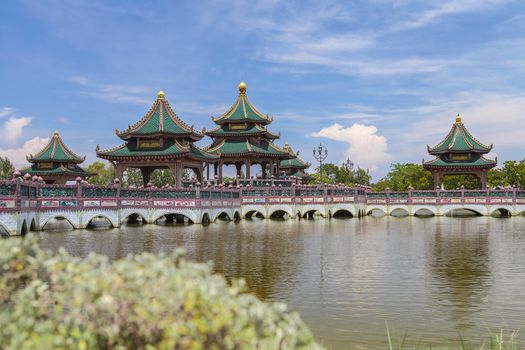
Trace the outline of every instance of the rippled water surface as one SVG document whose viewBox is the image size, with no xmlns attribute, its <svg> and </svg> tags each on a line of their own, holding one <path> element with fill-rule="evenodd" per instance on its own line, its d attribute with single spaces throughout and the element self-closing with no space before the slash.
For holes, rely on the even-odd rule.
<svg viewBox="0 0 525 350">
<path fill-rule="evenodd" d="M 305 220 L 244 220 L 238 223 L 219 222 L 211 225 L 169 226 L 150 225 L 106 230 L 55 231 L 39 233 L 42 246 L 54 249 L 63 246 L 73 255 L 85 256 L 93 251 L 116 259 L 132 253 L 170 251 L 177 247 L 184 247 L 189 257 L 198 261 L 213 261 L 215 270 L 229 277 L 245 278 L 252 291 L 264 300 L 286 302 L 291 309 L 298 311 L 320 341 L 333 349 L 383 349 L 387 344 L 385 319 L 397 338 L 407 335 L 406 344 L 458 344 L 460 336 L 466 341 L 477 341 L 488 336 L 489 330 L 516 330 L 525 325 L 525 218 L 519 217 L 502 219 L 487 217 L 457 218 L 405 218 L 383 217 L 360 219 Z M 519 335 L 520 340 L 525 343 L 525 336 Z"/>
</svg>

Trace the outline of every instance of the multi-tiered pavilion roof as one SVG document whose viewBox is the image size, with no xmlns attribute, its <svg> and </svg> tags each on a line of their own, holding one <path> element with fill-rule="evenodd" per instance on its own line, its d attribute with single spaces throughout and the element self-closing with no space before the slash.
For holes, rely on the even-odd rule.
<svg viewBox="0 0 525 350">
<path fill-rule="evenodd" d="M 157 98 L 150 109 L 142 119 L 122 131 L 116 130 L 116 135 L 126 143 L 112 149 L 102 150 L 97 147 L 97 156 L 110 161 L 114 163 L 117 169 L 117 176 L 122 177 L 123 172 L 129 167 L 135 167 L 141 169 L 144 183 L 148 184 L 151 173 L 156 169 L 169 168 L 175 173 L 178 185 L 182 186 L 182 173 L 185 168 L 190 168 L 194 170 L 198 177 L 202 177 L 203 164 L 216 161 L 219 157 L 197 148 L 193 143 L 204 137 L 204 130 L 199 132 L 182 121 L 174 112 L 165 97 L 162 91 L 157 94 Z"/>
<path fill-rule="evenodd" d="M 65 144 L 57 131 L 55 131 L 53 136 L 47 145 L 41 151 L 34 155 L 29 155 L 25 158 L 32 164 L 30 167 L 20 170 L 22 174 L 29 174 L 33 176 L 38 176 L 43 178 L 46 183 L 57 184 L 63 184 L 69 181 L 74 181 L 79 177 L 84 179 L 97 174 L 89 173 L 78 165 L 85 161 L 85 157 L 81 157 L 72 151 Z"/>
<path fill-rule="evenodd" d="M 479 178 L 481 188 L 486 188 L 487 176 L 488 170 L 496 166 L 497 162 L 496 160 L 489 159 L 484 156 L 492 150 L 492 145 L 488 146 L 477 140 L 467 129 L 458 114 L 455 122 L 446 137 L 434 147 L 427 147 L 429 154 L 434 155 L 434 159 L 423 163 L 424 168 L 432 172 L 434 179 L 435 186 L 441 186 L 443 176 L 450 175 L 473 175 Z"/>
<path fill-rule="evenodd" d="M 290 145 L 286 141 L 283 149 L 287 150 L 292 157 L 293 158 L 287 159 L 283 159 L 280 163 L 280 170 L 285 172 L 286 175 L 291 177 L 292 176 L 299 178 L 304 178 L 308 176 L 305 171 L 305 169 L 309 168 L 310 164 L 302 160 L 299 156 L 299 151 L 294 152 Z"/>
<path fill-rule="evenodd" d="M 222 178 L 222 165 L 234 164 L 237 168 L 237 175 L 241 176 L 241 168 L 244 164 L 246 171 L 245 176 L 249 178 L 251 164 L 261 164 L 263 176 L 266 176 L 266 166 L 269 166 L 272 174 L 277 175 L 281 160 L 291 158 L 287 150 L 281 148 L 272 142 L 281 136 L 273 133 L 266 128 L 272 122 L 272 118 L 259 112 L 251 103 L 246 94 L 246 84 L 242 81 L 239 85 L 239 94 L 233 105 L 223 115 L 211 119 L 219 126 L 205 133 L 214 140 L 211 145 L 206 148 L 207 152 L 221 157 L 218 164 L 219 170 L 219 178 Z"/>
</svg>

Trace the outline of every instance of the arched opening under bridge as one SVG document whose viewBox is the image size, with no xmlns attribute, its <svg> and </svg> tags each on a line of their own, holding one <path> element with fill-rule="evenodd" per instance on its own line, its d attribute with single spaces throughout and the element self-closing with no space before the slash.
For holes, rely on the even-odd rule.
<svg viewBox="0 0 525 350">
<path fill-rule="evenodd" d="M 21 236 L 25 236 L 26 235 L 28 231 L 27 224 L 26 220 L 24 220 L 22 224 L 21 230 L 20 232 Z"/>
<path fill-rule="evenodd" d="M 156 224 L 161 225 L 187 225 L 195 223 L 191 220 L 191 219 L 184 215 L 179 213 L 169 213 L 159 217 L 156 221 Z"/>
<path fill-rule="evenodd" d="M 435 216 L 434 212 L 429 209 L 423 208 L 419 209 L 414 213 L 414 216 L 419 217 L 431 217 Z"/>
<path fill-rule="evenodd" d="M 373 208 L 367 212 L 367 216 L 376 217 L 381 217 L 386 216 L 386 212 L 384 210 L 377 208 Z"/>
<path fill-rule="evenodd" d="M 319 210 L 315 209 L 312 209 L 307 211 L 303 214 L 303 218 L 305 219 L 312 220 L 323 218 L 323 216 L 321 212 Z"/>
<path fill-rule="evenodd" d="M 273 219 L 284 220 L 289 218 L 289 214 L 285 211 L 283 210 L 276 210 L 270 215 L 270 219 Z"/>
<path fill-rule="evenodd" d="M 473 209 L 467 208 L 458 208 L 456 209 L 452 209 L 445 213 L 445 216 L 450 217 L 468 217 L 479 216 L 483 216 L 483 214 Z"/>
<path fill-rule="evenodd" d="M 31 231 L 35 231 L 37 230 L 36 221 L 34 218 L 31 221 L 31 223 L 29 229 Z"/>
<path fill-rule="evenodd" d="M 264 214 L 258 211 L 254 210 L 253 210 L 251 211 L 250 211 L 245 214 L 245 218 L 248 219 L 264 219 Z"/>
<path fill-rule="evenodd" d="M 74 229 L 74 225 L 66 217 L 60 216 L 56 216 L 58 217 L 53 217 L 48 219 L 44 224 L 42 228 L 43 231 L 69 231 Z"/>
<path fill-rule="evenodd" d="M 201 221 L 202 224 L 210 224 L 211 222 L 210 215 L 208 213 L 204 213 L 202 216 Z"/>
<path fill-rule="evenodd" d="M 496 217 L 503 218 L 507 218 L 512 216 L 512 214 L 509 209 L 505 208 L 498 208 L 491 213 L 491 216 Z"/>
<path fill-rule="evenodd" d="M 401 208 L 397 208 L 393 210 L 392 210 L 390 214 L 391 216 L 396 217 L 407 217 L 409 216 L 409 212 L 405 209 Z"/>
<path fill-rule="evenodd" d="M 352 213 L 348 210 L 344 209 L 339 209 L 332 214 L 332 217 L 338 219 L 346 219 L 353 218 L 353 217 Z"/>
<path fill-rule="evenodd" d="M 92 229 L 101 229 L 99 230 L 109 229 L 113 228 L 113 224 L 108 217 L 102 215 L 98 215 L 89 220 L 89 221 L 86 226 L 87 228 Z"/>
<path fill-rule="evenodd" d="M 132 213 L 122 220 L 122 224 L 123 223 L 127 225 L 141 225 L 146 224 L 146 220 L 143 217 L 143 216 L 137 213 Z"/>
<path fill-rule="evenodd" d="M 239 221 L 241 220 L 241 216 L 239 212 L 237 211 L 235 211 L 234 216 L 234 218 L 233 218 L 235 222 Z"/>
<path fill-rule="evenodd" d="M 227 221 L 227 222 L 231 221 L 231 219 L 227 212 L 224 212 L 224 211 L 220 213 L 219 214 L 216 218 L 216 222 L 217 220 L 222 221 Z"/>
</svg>

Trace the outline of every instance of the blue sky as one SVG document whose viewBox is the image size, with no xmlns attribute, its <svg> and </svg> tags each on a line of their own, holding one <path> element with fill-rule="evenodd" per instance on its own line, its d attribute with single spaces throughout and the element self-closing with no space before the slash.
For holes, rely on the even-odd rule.
<svg viewBox="0 0 525 350">
<path fill-rule="evenodd" d="M 183 120 L 199 129 L 213 127 L 210 117 L 221 115 L 237 97 L 237 84 L 244 79 L 248 85 L 248 96 L 259 110 L 275 117 L 270 129 L 282 134 L 280 145 L 287 141 L 308 161 L 312 161 L 311 149 L 321 142 L 329 148 L 329 162 L 339 163 L 349 157 L 357 164 L 370 168 L 375 179 L 383 176 L 392 162 L 419 162 L 430 157 L 426 152 L 426 144 L 436 144 L 448 131 L 457 113 L 461 114 L 466 125 L 483 143 L 494 143 L 494 155 L 499 161 L 525 158 L 525 2 L 506 0 L 453 0 L 431 1 L 391 0 L 352 1 L 87 1 L 40 0 L 36 1 L 1 1 L 0 11 L 0 154 L 11 156 L 17 165 L 23 165 L 27 153 L 35 152 L 56 129 L 75 152 L 87 156 L 87 163 L 96 160 L 95 147 L 109 148 L 120 143 L 114 132 L 138 120 L 146 113 L 159 90 L 164 90 L 173 109 Z"/>
</svg>

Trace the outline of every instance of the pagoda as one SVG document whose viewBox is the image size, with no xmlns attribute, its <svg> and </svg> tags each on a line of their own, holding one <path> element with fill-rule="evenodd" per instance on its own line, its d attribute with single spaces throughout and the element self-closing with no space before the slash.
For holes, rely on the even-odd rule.
<svg viewBox="0 0 525 350">
<path fill-rule="evenodd" d="M 285 159 L 281 160 L 279 167 L 282 173 L 283 171 L 286 177 L 294 177 L 305 180 L 309 175 L 305 173 L 305 169 L 309 168 L 310 164 L 303 161 L 299 156 L 299 151 L 295 152 L 293 151 L 288 142 L 285 142 L 283 149 L 287 151 L 293 157 L 289 159 Z"/>
<path fill-rule="evenodd" d="M 433 147 L 427 147 L 428 153 L 436 157 L 429 161 L 423 163 L 423 167 L 431 172 L 433 177 L 435 188 L 441 187 L 442 183 L 443 177 L 447 175 L 473 175 L 479 178 L 480 189 L 486 189 L 487 185 L 487 174 L 490 169 L 496 166 L 497 160 L 486 159 L 484 155 L 491 151 L 493 146 L 487 146 L 483 144 L 470 134 L 463 123 L 459 114 L 450 131 L 443 141 Z"/>
<path fill-rule="evenodd" d="M 116 130 L 116 135 L 126 143 L 108 150 L 101 150 L 97 145 L 97 157 L 108 160 L 115 166 L 117 179 L 122 179 L 123 173 L 129 168 L 136 168 L 140 169 L 145 187 L 150 181 L 151 175 L 155 169 L 171 169 L 176 179 L 176 185 L 181 189 L 184 169 L 192 169 L 197 176 L 198 180 L 202 182 L 203 168 L 218 160 L 218 156 L 206 152 L 195 146 L 194 142 L 203 139 L 205 130 L 198 132 L 186 124 L 174 113 L 165 97 L 164 92 L 160 91 L 153 105 L 143 118 L 133 125 L 128 125 L 127 129 L 123 131 Z"/>
<path fill-rule="evenodd" d="M 53 137 L 43 149 L 35 155 L 30 155 L 25 158 L 33 165 L 21 170 L 22 175 L 28 174 L 35 176 L 42 177 L 46 184 L 64 184 L 68 181 L 74 181 L 78 178 L 85 179 L 97 174 L 87 172 L 78 165 L 85 161 L 85 157 L 80 157 L 70 150 L 64 143 L 58 132 L 59 131 L 55 131 Z"/>
<path fill-rule="evenodd" d="M 222 165 L 236 165 L 237 178 L 241 176 L 241 171 L 243 164 L 245 167 L 245 178 L 251 178 L 250 167 L 256 164 L 261 166 L 263 178 L 266 178 L 267 168 L 272 176 L 278 176 L 281 160 L 292 158 L 287 150 L 280 148 L 272 142 L 281 136 L 268 131 L 267 126 L 273 121 L 270 117 L 261 113 L 251 104 L 246 95 L 246 84 L 242 81 L 238 87 L 239 95 L 230 109 L 217 118 L 211 118 L 219 126 L 205 133 L 214 140 L 211 145 L 206 148 L 208 152 L 221 157 L 215 167 L 215 174 L 222 183 Z"/>
</svg>

